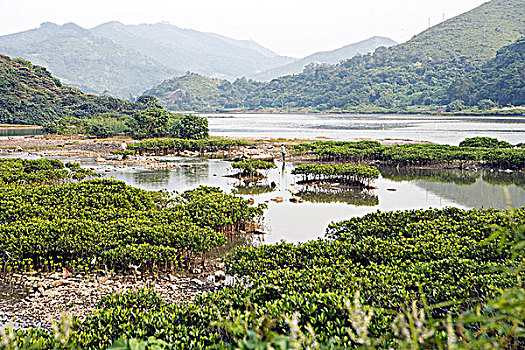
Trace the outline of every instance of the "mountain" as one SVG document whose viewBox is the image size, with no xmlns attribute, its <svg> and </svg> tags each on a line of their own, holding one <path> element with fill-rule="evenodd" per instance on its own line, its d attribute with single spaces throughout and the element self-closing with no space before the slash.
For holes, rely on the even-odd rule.
<svg viewBox="0 0 525 350">
<path fill-rule="evenodd" d="M 252 41 L 236 40 L 215 34 L 201 32 L 189 29 L 183 29 L 166 23 L 131 25 L 125 25 L 118 22 L 110 22 L 91 29 L 92 33 L 111 40 L 128 48 L 136 50 L 157 60 L 166 66 L 181 71 L 191 71 L 210 76 L 231 79 L 259 72 L 291 62 L 292 58 L 280 56 Z"/>
<path fill-rule="evenodd" d="M 0 55 L 0 123 L 41 125 L 67 116 L 82 118 L 90 118 L 105 113 L 130 114 L 137 110 L 148 107 L 139 103 L 133 103 L 106 96 L 87 95 L 78 89 L 73 87 L 65 86 L 45 68 L 35 65 L 30 62 L 20 58 L 12 59 L 7 56 Z"/>
<path fill-rule="evenodd" d="M 332 51 L 327 51 L 315 53 L 304 58 L 280 67 L 274 68 L 261 73 L 249 76 L 255 80 L 266 81 L 282 76 L 301 73 L 307 65 L 312 63 L 321 64 L 336 64 L 343 60 L 349 59 L 359 54 L 363 55 L 364 54 L 373 53 L 378 47 L 390 47 L 396 45 L 396 42 L 388 38 L 375 36 L 369 39 L 353 44 L 348 45 Z"/>
<path fill-rule="evenodd" d="M 280 56 L 252 41 L 236 40 L 214 34 L 179 28 L 165 23 L 133 25 L 125 25 L 118 22 L 109 22 L 90 29 L 84 29 L 75 24 L 69 23 L 60 26 L 52 23 L 43 23 L 39 28 L 0 37 L 0 53 L 13 57 L 21 57 L 44 67 L 66 83 L 77 87 L 87 92 L 102 94 L 107 93 L 127 98 L 139 94 L 144 90 L 169 78 L 187 71 L 193 71 L 206 75 L 229 79 L 257 73 L 291 62 L 292 58 Z"/>
<path fill-rule="evenodd" d="M 137 51 L 115 43 L 111 40 L 95 35 L 90 31 L 71 23 L 60 26 L 50 23 L 44 23 L 39 28 L 15 34 L 0 37 L 0 53 L 13 57 L 22 57 L 36 64 L 47 67 L 53 74 L 61 79 L 67 84 L 73 85 L 87 92 L 94 93 L 100 93 L 109 92 L 116 95 L 127 97 L 141 92 L 148 87 L 178 73 L 175 69 L 169 68 L 158 61 Z"/>
<path fill-rule="evenodd" d="M 517 42 L 525 33 L 525 0 L 493 0 L 466 13 L 446 21 L 423 32 L 405 43 L 388 48 L 378 48 L 373 55 L 359 55 L 335 65 L 310 65 L 300 74 L 280 77 L 264 84 L 246 84 L 252 88 L 245 91 L 222 89 L 214 101 L 206 96 L 211 108 L 202 109 L 207 111 L 213 109 L 220 111 L 232 108 L 248 110 L 293 110 L 316 111 L 404 111 L 411 107 L 415 109 L 438 109 L 453 102 L 459 106 L 470 103 L 468 93 L 474 78 L 487 62 L 495 58 L 498 51 Z M 168 108 L 177 108 L 180 104 L 178 99 L 165 100 L 162 91 L 156 95 Z M 197 90 L 184 90 L 186 101 L 198 101 L 202 98 Z M 218 101 L 238 101 L 236 107 L 227 107 Z M 169 91 L 169 86 L 163 86 L 163 91 Z M 516 76 L 516 72 L 511 74 L 511 78 Z"/>
</svg>

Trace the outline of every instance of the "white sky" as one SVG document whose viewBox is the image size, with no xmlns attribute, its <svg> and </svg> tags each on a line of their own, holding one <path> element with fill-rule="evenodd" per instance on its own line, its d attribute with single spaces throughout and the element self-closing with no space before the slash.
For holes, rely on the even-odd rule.
<svg viewBox="0 0 525 350">
<path fill-rule="evenodd" d="M 114 20 L 127 24 L 150 23 L 165 21 L 180 27 L 215 33 L 238 39 L 251 39 L 279 54 L 300 57 L 319 51 L 330 50 L 377 35 L 389 37 L 399 42 L 405 41 L 428 27 L 428 19 L 434 25 L 442 21 L 444 13 L 446 19 L 460 14 L 480 5 L 488 0 L 290 0 L 83 0 L 0 0 L 0 36 L 37 27 L 43 22 L 63 23 L 72 22 L 88 29 L 102 23 Z"/>
</svg>

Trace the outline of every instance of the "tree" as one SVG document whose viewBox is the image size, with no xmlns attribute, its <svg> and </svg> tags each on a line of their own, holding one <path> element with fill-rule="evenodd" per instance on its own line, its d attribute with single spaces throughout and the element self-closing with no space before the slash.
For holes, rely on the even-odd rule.
<svg viewBox="0 0 525 350">
<path fill-rule="evenodd" d="M 144 109 L 155 108 L 159 109 L 163 109 L 163 107 L 155 96 L 149 95 L 143 95 L 138 98 L 135 103 L 138 107 L 142 107 Z"/>
<path fill-rule="evenodd" d="M 138 111 L 134 113 L 133 117 L 128 124 L 132 137 L 137 139 L 159 137 L 165 136 L 166 132 L 166 127 L 170 117 L 169 113 L 165 110 L 157 108 L 150 108 L 144 111 Z"/>
<path fill-rule="evenodd" d="M 209 137 L 208 120 L 205 118 L 193 115 L 182 115 L 174 124 L 170 133 L 173 137 L 185 139 L 203 139 Z"/>
<path fill-rule="evenodd" d="M 454 100 L 447 106 L 446 111 L 449 112 L 461 111 L 466 108 L 465 107 L 464 101 L 460 100 Z"/>
<path fill-rule="evenodd" d="M 478 106 L 480 110 L 491 110 L 497 106 L 496 103 L 489 99 L 484 99 L 478 102 Z"/>
</svg>

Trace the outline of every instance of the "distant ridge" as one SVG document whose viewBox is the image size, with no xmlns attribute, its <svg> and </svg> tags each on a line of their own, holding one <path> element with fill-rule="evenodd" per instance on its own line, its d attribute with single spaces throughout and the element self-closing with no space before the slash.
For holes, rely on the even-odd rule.
<svg viewBox="0 0 525 350">
<path fill-rule="evenodd" d="M 426 110 L 442 110 L 444 105 L 454 111 L 461 110 L 466 106 L 487 107 L 496 102 L 502 104 L 521 104 L 523 70 L 519 70 L 523 43 L 517 41 L 525 35 L 525 0 L 493 0 L 457 17 L 450 19 L 427 30 L 405 43 L 388 48 L 378 48 L 373 55 L 359 55 L 334 65 L 309 65 L 301 74 L 282 76 L 265 83 L 243 80 L 238 80 L 231 84 L 225 81 L 211 81 L 204 77 L 186 76 L 169 80 L 150 90 L 167 108 L 204 111 L 257 110 L 284 110 L 338 112 L 388 111 L 400 112 Z M 494 98 L 494 101 L 481 101 L 473 95 L 474 85 L 481 86 L 488 85 L 492 88 L 485 93 L 486 99 Z M 491 89 L 498 86 L 510 96 L 505 97 Z M 497 79 L 498 72 L 505 72 L 505 80 Z M 491 74 L 479 74 L 485 69 L 489 69 Z M 491 63 L 487 63 L 495 58 L 498 51 L 500 57 Z M 200 89 L 206 80 L 208 89 Z"/>
<path fill-rule="evenodd" d="M 374 37 L 352 44 L 343 47 L 335 50 L 315 53 L 304 58 L 280 67 L 274 68 L 261 73 L 250 76 L 250 78 L 261 81 L 267 81 L 282 76 L 301 73 L 306 66 L 312 63 L 321 64 L 336 64 L 343 60 L 349 59 L 359 54 L 365 54 L 372 53 L 379 47 L 390 47 L 398 44 L 391 39 L 383 37 L 375 36 Z"/>
<path fill-rule="evenodd" d="M 102 94 L 107 93 L 127 98 L 141 93 L 146 89 L 172 76 L 182 74 L 187 71 L 194 71 L 210 76 L 232 79 L 276 67 L 291 62 L 293 58 L 280 56 L 252 41 L 236 40 L 214 34 L 179 28 L 165 23 L 133 25 L 127 25 L 117 22 L 109 22 L 90 29 L 85 29 L 73 23 L 58 25 L 46 21 L 39 28 L 0 37 L 0 53 L 13 57 L 22 57 L 46 68 L 66 83 L 80 88 L 87 92 Z"/>
</svg>

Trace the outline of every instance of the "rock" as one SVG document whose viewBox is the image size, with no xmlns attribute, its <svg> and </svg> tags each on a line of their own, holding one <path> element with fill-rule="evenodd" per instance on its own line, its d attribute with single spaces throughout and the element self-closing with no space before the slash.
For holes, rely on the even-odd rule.
<svg viewBox="0 0 525 350">
<path fill-rule="evenodd" d="M 278 197 L 271 199 L 271 200 L 277 203 L 282 203 L 284 201 L 283 198 L 284 197 Z"/>
<path fill-rule="evenodd" d="M 397 189 L 389 188 L 388 187 L 387 191 L 391 191 L 392 192 L 397 191 Z"/>
<path fill-rule="evenodd" d="M 198 279 L 192 279 L 191 282 L 194 282 L 192 283 L 199 285 L 197 286 L 201 286 L 205 284 L 204 282 Z"/>
<path fill-rule="evenodd" d="M 226 276 L 225 277 L 225 272 L 223 271 L 216 271 L 214 275 L 214 277 L 215 281 L 219 281 L 224 280 Z"/>
<path fill-rule="evenodd" d="M 177 281 L 177 279 L 174 275 L 170 274 L 168 274 L 169 281 L 173 282 L 176 281 Z"/>
<path fill-rule="evenodd" d="M 299 198 L 295 197 L 291 197 L 289 201 L 293 203 L 299 203 Z"/>
</svg>

